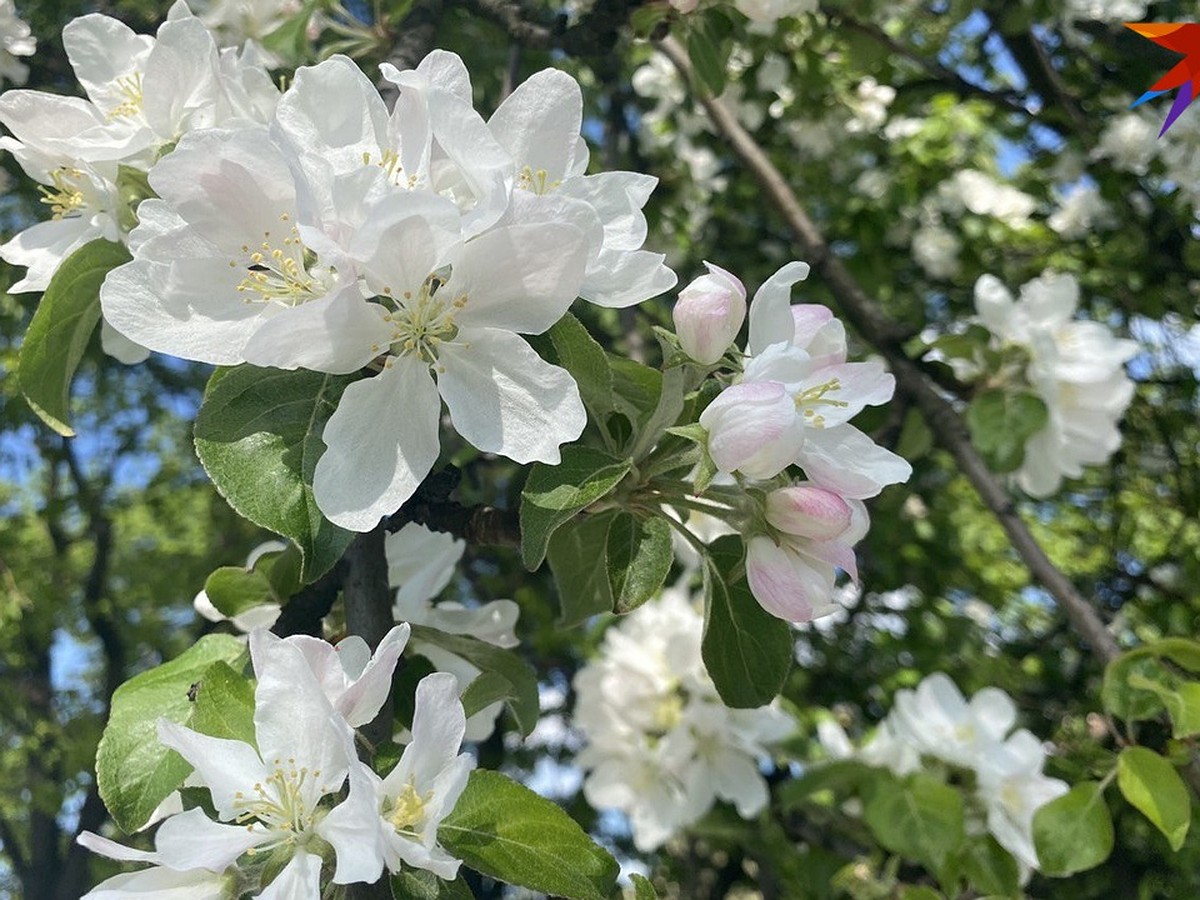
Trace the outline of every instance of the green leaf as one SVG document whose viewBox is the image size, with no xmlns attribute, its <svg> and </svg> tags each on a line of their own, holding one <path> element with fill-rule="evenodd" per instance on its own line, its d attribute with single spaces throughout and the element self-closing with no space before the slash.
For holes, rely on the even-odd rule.
<svg viewBox="0 0 1200 900">
<path fill-rule="evenodd" d="M 866 799 L 863 812 L 863 819 L 884 847 L 907 858 L 922 862 L 935 871 L 941 870 L 950 858 L 957 853 L 965 838 L 964 825 L 964 806 L 961 792 L 932 776 L 917 774 L 902 781 L 879 781 Z"/>
<path fill-rule="evenodd" d="M 612 856 L 585 834 L 576 822 L 555 804 L 497 772 L 478 769 L 471 773 L 470 779 L 453 812 L 442 823 L 437 837 L 450 854 L 463 860 L 465 865 L 495 879 L 572 900 L 607 900 L 614 887 L 619 868 Z"/>
<path fill-rule="evenodd" d="M 1172 722 L 1172 736 L 1178 738 L 1187 737 L 1200 731 L 1200 683 L 1194 682 L 1176 683 L 1172 678 L 1170 685 L 1145 677 L 1138 671 L 1132 671 L 1128 678 L 1129 689 L 1151 692 L 1157 696 L 1170 717 Z"/>
<path fill-rule="evenodd" d="M 273 603 L 283 605 L 301 587 L 300 578 L 301 557 L 295 545 L 288 544 L 287 550 L 264 554 L 257 559 L 251 569 L 240 567 L 221 567 L 210 574 L 205 583 L 204 590 L 210 601 L 219 612 L 231 618 L 250 609 Z"/>
<path fill-rule="evenodd" d="M 505 679 L 510 684 L 504 698 L 523 736 L 527 736 L 535 726 L 540 713 L 536 673 L 530 665 L 513 651 L 495 646 L 470 636 L 450 634 L 431 627 L 413 624 L 411 641 L 414 652 L 420 652 L 419 643 L 431 644 L 465 659 L 483 672 Z M 498 683 L 493 678 L 489 691 Z"/>
<path fill-rule="evenodd" d="M 1068 793 L 1041 807 L 1035 812 L 1033 820 L 1033 838 L 1042 872 L 1050 876 L 1063 877 L 1095 867 L 1106 860 L 1113 849 L 1114 835 L 1111 817 L 1103 798 L 1100 784 L 1094 780 L 1076 784 Z"/>
<path fill-rule="evenodd" d="M 447 882 L 425 870 L 405 868 L 398 874 L 391 876 L 393 895 L 397 900 L 474 900 L 474 895 L 468 885 L 460 878 Z"/>
<path fill-rule="evenodd" d="M 1171 763 L 1156 753 L 1144 747 L 1130 746 L 1123 749 L 1118 758 L 1117 783 L 1125 798 L 1161 831 L 1176 852 L 1182 847 L 1190 825 L 1191 805 L 1187 788 Z"/>
<path fill-rule="evenodd" d="M 658 442 L 666 432 L 679 418 L 685 404 L 684 390 L 685 384 L 685 371 L 680 365 L 665 370 L 662 374 L 660 390 L 655 407 L 649 416 L 638 428 L 637 435 L 629 454 L 635 461 L 640 461 Z"/>
<path fill-rule="evenodd" d="M 702 652 L 703 659 L 722 699 L 727 705 L 737 708 L 754 708 L 770 702 L 780 691 L 791 666 L 794 645 L 790 625 L 765 611 L 754 598 L 744 576 L 733 582 L 727 581 L 728 575 L 742 565 L 744 550 L 741 539 L 735 535 L 726 535 L 709 544 L 709 558 L 704 571 L 706 605 Z"/>
<path fill-rule="evenodd" d="M 114 694 L 109 719 L 97 750 L 96 767 L 100 795 L 114 820 L 123 831 L 131 833 L 142 826 L 162 800 L 180 785 L 192 768 L 178 755 L 158 742 L 156 726 L 160 717 L 184 724 L 193 710 L 188 695 L 192 685 L 200 681 L 213 664 L 219 661 L 234 665 L 245 652 L 243 643 L 231 635 L 205 635 L 177 658 L 133 677 L 120 686 Z"/>
<path fill-rule="evenodd" d="M 105 277 L 110 270 L 129 261 L 131 257 L 124 245 L 103 239 L 96 239 L 78 248 L 60 264 L 44 293 L 21 344 L 18 360 L 18 382 L 24 396 L 38 416 L 59 434 L 70 437 L 75 433 L 68 423 L 71 382 L 101 316 L 99 291 Z"/>
<path fill-rule="evenodd" d="M 608 530 L 606 545 L 607 573 L 616 612 L 623 614 L 629 613 L 650 599 L 662 587 L 674 560 L 670 525 L 659 516 L 641 520 L 626 512 L 616 514 Z"/>
<path fill-rule="evenodd" d="M 713 96 L 718 96 L 724 91 L 726 74 L 724 62 L 716 44 L 702 27 L 694 27 L 689 30 L 686 41 L 688 56 L 695 75 L 702 86 Z"/>
<path fill-rule="evenodd" d="M 294 68 L 308 60 L 311 55 L 308 35 L 310 22 L 315 8 L 319 5 L 318 0 L 306 0 L 300 11 L 286 19 L 276 28 L 262 38 L 260 42 L 265 49 L 277 55 Z"/>
<path fill-rule="evenodd" d="M 971 888 L 983 894 L 1010 897 L 1020 895 L 1020 872 L 1015 858 L 989 835 L 969 840 L 963 846 L 955 862 Z"/>
<path fill-rule="evenodd" d="M 659 900 L 659 894 L 650 881 L 642 875 L 635 873 L 631 875 L 631 881 L 634 888 L 634 896 L 633 900 Z"/>
<path fill-rule="evenodd" d="M 303 560 L 301 578 L 310 583 L 334 565 L 355 535 L 328 522 L 317 508 L 311 485 L 314 468 L 325 447 L 320 435 L 342 392 L 355 378 L 304 371 L 286 371 L 245 366 L 218 370 L 211 378 L 195 423 L 195 443 L 199 459 L 220 493 L 237 512 L 254 523 L 288 537 L 299 547 Z"/>
<path fill-rule="evenodd" d="M 240 741 L 256 746 L 256 731 L 254 723 L 254 688 L 250 680 L 237 672 L 226 661 L 217 661 L 208 667 L 190 690 L 195 701 L 189 726 L 204 734 Z"/>
<path fill-rule="evenodd" d="M 607 555 L 607 537 L 611 525 L 619 511 L 611 510 L 596 515 L 584 517 L 571 522 L 555 532 L 549 543 L 546 557 L 555 580 L 561 609 L 558 624 L 563 627 L 572 627 L 597 614 L 611 611 L 614 605 L 612 587 L 609 577 Z"/>
<path fill-rule="evenodd" d="M 1044 402 L 1031 392 L 1011 392 L 993 388 L 983 392 L 973 399 L 966 413 L 966 420 L 973 442 L 998 472 L 1010 472 L 1018 469 L 1023 461 L 1025 442 L 1044 427 L 1048 420 L 1048 410 Z"/>
<path fill-rule="evenodd" d="M 1148 648 L 1143 647 L 1122 655 L 1108 664 L 1104 673 L 1101 694 L 1101 699 L 1106 710 L 1113 715 L 1126 720 L 1134 720 L 1156 718 L 1165 708 L 1157 690 L 1151 689 L 1146 685 L 1156 685 L 1164 689 L 1170 689 L 1171 674 L 1158 662 L 1149 656 Z M 1133 684 L 1131 679 L 1136 680 L 1138 685 Z"/>
<path fill-rule="evenodd" d="M 528 570 L 534 571 L 545 557 L 547 546 L 554 531 L 585 508 L 610 493 L 630 470 L 631 461 L 617 459 L 595 449 L 579 446 L 567 446 L 562 449 L 561 464 L 554 466 L 538 463 L 533 466 L 521 495 L 520 518 L 522 538 L 522 559 Z"/>
<path fill-rule="evenodd" d="M 571 374 L 579 388 L 581 398 L 588 410 L 596 421 L 602 422 L 607 413 L 613 411 L 613 377 L 606 354 L 600 344 L 594 340 L 585 327 L 572 314 L 567 313 L 546 333 L 553 345 L 559 364 Z"/>
<path fill-rule="evenodd" d="M 1146 645 L 1145 649 L 1156 656 L 1165 657 L 1177 665 L 1191 672 L 1200 673 L 1200 642 L 1182 638 L 1165 638 Z"/>
<path fill-rule="evenodd" d="M 474 678 L 463 692 L 461 698 L 465 714 L 468 718 L 494 703 L 510 700 L 514 696 L 512 683 L 505 677 L 494 671 L 484 671 Z"/>
<path fill-rule="evenodd" d="M 616 411 L 623 414 L 636 426 L 642 426 L 653 416 L 661 396 L 663 375 L 660 371 L 630 359 L 611 354 L 607 355 L 613 378 L 613 403 Z"/>
<path fill-rule="evenodd" d="M 876 776 L 878 770 L 852 759 L 842 759 L 812 765 L 799 777 L 783 784 L 777 791 L 777 800 L 782 810 L 790 810 L 799 807 L 814 794 L 827 790 L 837 793 L 847 793 Z"/>
</svg>

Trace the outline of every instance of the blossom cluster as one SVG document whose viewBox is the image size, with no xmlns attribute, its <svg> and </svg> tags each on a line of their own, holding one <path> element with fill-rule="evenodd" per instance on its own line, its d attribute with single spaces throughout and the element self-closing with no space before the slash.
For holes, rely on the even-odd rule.
<svg viewBox="0 0 1200 900">
<path fill-rule="evenodd" d="M 499 648 L 513 648 L 519 643 L 514 632 L 520 609 L 512 600 L 501 599 L 470 607 L 453 600 L 434 601 L 449 583 L 466 548 L 465 542 L 445 533 L 432 531 L 419 523 L 409 523 L 386 538 L 385 545 L 389 584 L 395 591 L 393 614 L 397 624 L 428 626 L 446 634 L 465 635 Z M 203 589 L 194 598 L 194 607 L 201 616 L 212 622 L 228 621 L 235 629 L 247 634 L 256 628 L 270 628 L 280 616 L 281 606 L 275 601 L 249 607 L 230 617 L 219 611 Z M 437 671 L 452 674 L 460 695 L 481 670 L 470 661 L 427 640 L 412 637 L 403 648 L 410 654 L 425 657 Z M 481 708 L 467 719 L 465 735 L 468 741 L 482 741 L 492 734 L 503 705 L 500 701 Z M 266 554 L 282 552 L 287 546 L 281 541 L 267 541 L 253 549 L 244 565 L 249 573 Z"/>
<path fill-rule="evenodd" d="M 1134 386 L 1123 365 L 1139 351 L 1137 341 L 1115 338 L 1109 328 L 1101 322 L 1074 319 L 1079 300 L 1079 285 L 1073 275 L 1046 273 L 1022 286 L 1017 299 L 993 276 L 983 275 L 975 285 L 976 309 L 997 346 L 1018 345 L 1028 353 L 1028 362 L 1022 375 L 1048 409 L 1047 425 L 1027 440 L 1023 462 L 1015 477 L 1020 487 L 1034 498 L 1053 495 L 1065 478 L 1081 477 L 1084 465 L 1104 463 L 1120 447 L 1121 437 L 1117 425 L 1133 397 Z"/>
<path fill-rule="evenodd" d="M 111 877 L 85 896 L 99 900 L 154 896 L 220 898 L 252 891 L 256 897 L 318 900 L 327 861 L 333 860 L 332 884 L 374 883 L 383 872 L 409 866 L 453 879 L 460 864 L 439 845 L 436 832 L 464 789 L 474 758 L 459 751 L 466 722 L 453 675 L 430 674 L 418 684 L 410 741 L 393 769 L 382 778 L 357 757 L 353 729 L 373 720 L 390 690 L 394 669 L 410 633 L 407 624 L 391 629 L 373 654 L 361 638 L 349 637 L 336 646 L 309 636 L 280 638 L 261 628 L 251 631 L 248 644 L 256 678 L 253 741 L 207 735 L 163 718 L 158 723 L 158 739 L 195 767 L 188 783 L 208 789 L 216 821 L 199 806 L 174 813 L 158 824 L 153 852 L 135 850 L 86 831 L 78 840 L 89 849 L 117 860 L 150 863 L 148 868 Z"/>
<path fill-rule="evenodd" d="M 887 485 L 907 480 L 912 467 L 848 421 L 867 406 L 884 404 L 892 397 L 895 381 L 879 361 L 848 362 L 845 328 L 828 308 L 814 304 L 790 304 L 790 288 L 808 275 L 809 266 L 795 261 L 782 267 L 758 289 L 749 308 L 749 337 L 740 373 L 700 414 L 708 453 L 717 472 L 736 477 L 744 495 L 729 487 L 720 495 L 735 507 L 725 510 L 747 540 L 746 574 L 755 597 L 771 614 L 791 622 L 805 622 L 836 609 L 832 597 L 837 568 L 857 578 L 853 546 L 867 533 L 868 519 L 863 500 L 877 495 Z M 746 318 L 746 290 L 735 276 L 709 263 L 709 272 L 681 291 L 673 314 L 682 349 L 698 362 L 713 366 L 725 355 Z M 797 482 L 785 473 L 790 466 L 801 466 L 807 479 Z"/>
<path fill-rule="evenodd" d="M 929 675 L 914 689 L 897 692 L 893 710 L 880 724 L 871 739 L 856 748 L 839 725 L 828 719 L 818 725 L 818 736 L 827 753 L 835 759 L 856 759 L 870 766 L 904 775 L 923 769 L 926 759 L 973 772 L 975 793 L 987 831 L 1014 856 L 1025 875 L 1039 867 L 1032 835 L 1032 820 L 1037 809 L 1067 792 L 1066 782 L 1043 775 L 1046 752 L 1042 742 L 1026 729 L 1012 730 L 1018 714 L 1011 698 L 998 688 L 984 688 L 967 701 L 950 678 L 941 672 Z"/>
<path fill-rule="evenodd" d="M 703 620 L 688 589 L 682 584 L 670 587 L 607 630 L 598 656 L 575 675 L 576 704 L 574 722 L 585 734 L 586 744 L 575 760 L 587 773 L 582 789 L 592 806 L 617 808 L 628 814 L 635 844 L 643 852 L 654 849 L 704 815 L 718 798 L 732 803 L 743 819 L 757 815 L 768 803 L 768 790 L 758 763 L 772 745 L 791 734 L 795 723 L 775 704 L 754 709 L 730 709 L 720 699 L 700 657 Z"/>
<path fill-rule="evenodd" d="M 563 71 L 545 70 L 528 79 L 486 120 L 473 108 L 470 78 L 459 56 L 435 50 L 415 70 L 381 69 L 400 96 L 390 114 L 374 85 L 351 60 L 340 55 L 299 71 L 281 96 L 253 54 L 223 50 L 180 0 L 155 38 L 137 35 L 112 18 L 88 15 L 67 25 L 63 41 L 89 101 L 20 90 L 0 98 L 0 119 L 15 135 L 3 144 L 45 189 L 54 217 L 23 232 L 0 249 L 5 259 L 30 268 L 15 290 L 42 290 L 66 255 L 95 237 L 126 241 L 134 259 L 108 274 L 100 294 L 108 336 L 183 358 L 220 365 L 250 364 L 333 374 L 372 373 L 346 388 L 322 435 L 327 448 L 313 473 L 316 502 L 328 519 L 348 529 L 368 530 L 410 496 L 437 459 L 442 401 L 459 433 L 477 448 L 522 462 L 559 462 L 559 446 L 580 436 L 586 419 L 576 384 L 566 370 L 543 361 L 520 335 L 541 333 L 557 322 L 577 295 L 610 308 L 636 304 L 671 287 L 676 280 L 659 255 L 640 249 L 648 230 L 642 210 L 656 179 L 627 171 L 584 175 L 589 155 L 582 135 L 582 96 L 578 83 Z"/>
</svg>

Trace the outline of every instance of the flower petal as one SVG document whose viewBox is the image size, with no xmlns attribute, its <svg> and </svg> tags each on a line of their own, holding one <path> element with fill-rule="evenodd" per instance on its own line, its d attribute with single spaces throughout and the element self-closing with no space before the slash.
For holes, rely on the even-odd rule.
<svg viewBox="0 0 1200 900">
<path fill-rule="evenodd" d="M 578 295 L 588 257 L 582 234 L 572 225 L 555 224 L 513 225 L 494 229 L 460 246 L 451 256 L 452 274 L 444 290 L 451 291 L 456 303 L 465 301 L 456 318 L 473 328 L 486 327 L 536 334 L 545 331 L 561 318 Z"/>
<path fill-rule="evenodd" d="M 748 350 L 753 354 L 758 354 L 774 343 L 781 342 L 792 343 L 795 335 L 795 325 L 790 309 L 790 293 L 792 285 L 807 278 L 810 270 L 809 264 L 797 261 L 786 264 L 773 274 L 756 292 L 750 307 Z"/>
<path fill-rule="evenodd" d="M 380 518 L 395 511 L 415 491 L 436 460 L 439 448 L 438 422 L 440 411 L 438 392 L 425 363 L 413 356 L 389 359 L 389 364 L 378 376 L 354 382 L 344 392 L 337 408 L 327 423 L 322 437 L 327 448 L 315 467 L 313 488 L 318 506 L 332 522 L 350 530 L 367 531 L 375 526 Z"/>
<path fill-rule="evenodd" d="M 522 338 L 509 332 L 496 329 L 463 329 L 455 343 L 441 346 L 438 386 L 447 403 L 454 426 L 465 439 L 480 450 L 501 454 L 519 463 L 538 461 L 556 464 L 560 461 L 559 446 L 578 438 L 586 424 L 586 415 L 574 379 L 563 369 L 543 361 Z"/>
<path fill-rule="evenodd" d="M 272 835 L 260 825 L 229 825 L 213 822 L 198 807 L 168 818 L 163 822 L 155 836 L 155 842 L 162 865 L 179 870 L 202 868 L 221 873 L 248 849 L 272 840 Z"/>
<path fill-rule="evenodd" d="M 235 819 L 242 809 L 236 803 L 238 794 L 252 793 L 254 784 L 265 780 L 269 772 L 254 748 L 244 742 L 204 735 L 165 719 L 160 719 L 157 728 L 159 740 L 166 746 L 177 751 L 194 767 L 201 782 L 210 789 L 214 806 L 222 820 Z"/>
<path fill-rule="evenodd" d="M 320 876 L 322 865 L 321 857 L 301 849 L 296 851 L 292 859 L 278 875 L 257 896 L 257 900 L 320 900 Z"/>
</svg>

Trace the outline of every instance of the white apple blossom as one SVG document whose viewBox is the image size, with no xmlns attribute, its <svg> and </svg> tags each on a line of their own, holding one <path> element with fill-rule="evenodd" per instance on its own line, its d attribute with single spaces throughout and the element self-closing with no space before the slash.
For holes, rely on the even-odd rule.
<svg viewBox="0 0 1200 900">
<path fill-rule="evenodd" d="M 978 170 L 963 169 L 956 172 L 952 178 L 940 185 L 939 194 L 944 210 L 952 213 L 966 210 L 977 215 L 994 217 L 1015 230 L 1026 226 L 1037 207 L 1037 202 L 1033 197 Z"/>
<path fill-rule="evenodd" d="M 0 138 L 0 147 L 12 153 L 25 172 L 39 184 L 52 218 L 21 231 L 0 248 L 0 258 L 29 270 L 9 291 L 44 291 L 61 262 L 82 245 L 98 238 L 127 243 L 146 189 L 139 177 L 188 130 L 228 123 L 266 120 L 279 94 L 254 54 L 217 50 L 211 35 L 179 0 L 155 37 L 139 35 L 114 18 L 96 14 L 74 19 L 63 30 L 63 41 L 74 72 L 89 99 L 25 90 L 9 91 L 0 96 L 0 120 L 12 135 Z M 104 322 L 101 330 L 104 350 L 124 362 L 144 360 L 149 350 Z"/>
<path fill-rule="evenodd" d="M 734 341 L 746 316 L 746 298 L 745 289 L 740 280 L 725 270 L 705 261 L 709 273 L 695 279 L 680 292 L 672 311 L 675 326 L 682 348 L 693 359 L 706 365 L 715 364 Z"/>
<path fill-rule="evenodd" d="M 17 58 L 32 56 L 36 50 L 36 40 L 32 35 L 29 25 L 18 16 L 12 0 L 0 0 L 0 82 L 5 79 L 17 85 L 24 85 L 28 76 L 28 67 Z"/>
<path fill-rule="evenodd" d="M 429 216 L 415 214 L 392 222 L 380 214 L 369 224 L 379 230 L 357 236 L 364 243 L 374 238 L 373 251 L 362 265 L 373 301 L 348 293 L 333 299 L 328 310 L 297 308 L 298 314 L 258 330 L 249 357 L 258 364 L 348 372 L 382 358 L 380 374 L 347 387 L 322 436 L 327 448 L 313 472 L 316 503 L 332 522 L 363 532 L 394 511 L 414 492 L 437 458 L 441 399 L 445 399 L 454 428 L 475 447 L 522 462 L 559 462 L 559 446 L 580 436 L 587 419 L 574 379 L 564 369 L 544 362 L 517 333 L 542 333 L 562 317 L 579 290 L 586 253 L 579 231 L 568 225 L 537 224 L 496 227 L 465 244 L 449 231 L 433 231 Z M 331 320 L 353 322 L 336 346 L 326 339 Z"/>
<path fill-rule="evenodd" d="M 885 485 L 907 480 L 912 470 L 907 462 L 874 442 L 848 421 L 866 406 L 885 403 L 894 393 L 894 378 L 877 362 L 847 363 L 844 328 L 827 308 L 809 304 L 789 305 L 790 286 L 808 276 L 808 265 L 796 262 L 783 266 L 758 289 L 750 308 L 748 359 L 740 382 L 724 390 L 702 413 L 698 421 L 709 431 L 708 449 L 719 472 L 737 471 L 752 478 L 770 478 L 794 462 L 803 467 L 810 480 L 847 498 L 862 499 L 877 495 Z"/>
<path fill-rule="evenodd" d="M 390 114 L 376 88 L 351 59 L 337 55 L 315 66 L 299 68 L 293 83 L 280 102 L 272 123 L 273 136 L 294 166 L 303 171 L 315 217 L 329 218 L 328 210 L 337 203 L 324 189 L 336 183 L 337 176 L 352 176 L 371 168 L 384 174 L 382 190 L 403 193 L 417 191 L 442 197 L 458 207 L 463 237 L 472 237 L 498 221 L 507 208 L 513 180 L 513 161 L 472 106 L 469 76 L 461 59 L 452 53 L 435 49 L 413 70 L 400 71 L 388 64 L 380 67 L 385 79 L 397 85 L 400 94 Z"/>
<path fill-rule="evenodd" d="M 853 114 L 847 125 L 847 131 L 854 133 L 864 132 L 871 133 L 878 131 L 886 122 L 888 108 L 895 98 L 896 92 L 892 86 L 879 84 L 873 77 L 864 78 L 856 88 L 853 96 L 848 102 Z"/>
<path fill-rule="evenodd" d="M 817 0 L 735 0 L 734 4 L 739 11 L 753 22 L 765 24 L 773 23 L 782 18 L 790 16 L 796 16 L 817 10 Z"/>
<path fill-rule="evenodd" d="M 1030 359 L 1024 376 L 1049 409 L 1048 425 L 1027 441 L 1024 460 L 1015 477 L 1021 488 L 1032 496 L 1045 497 L 1057 491 L 1064 477 L 1080 477 L 1086 464 L 1102 464 L 1119 448 L 1121 439 L 1117 424 L 1133 397 L 1134 385 L 1125 373 L 1124 364 L 1139 351 L 1136 341 L 1115 338 L 1109 328 L 1100 322 L 1073 319 L 1079 300 L 1079 286 L 1073 275 L 1046 273 L 1022 286 L 1018 300 L 993 276 L 983 275 L 975 285 L 976 310 L 998 345 L 1016 345 L 1026 349 Z"/>
<path fill-rule="evenodd" d="M 1159 147 L 1156 140 L 1160 126 L 1154 119 L 1152 111 L 1144 108 L 1136 111 L 1127 111 L 1109 118 L 1092 153 L 1093 157 L 1100 159 L 1110 159 L 1115 167 L 1139 175 L 1147 174 L 1150 164 L 1157 154 Z"/>
<path fill-rule="evenodd" d="M 363 763 L 351 768 L 349 798 L 327 816 L 328 838 L 339 856 L 334 879 L 337 883 L 375 882 L 385 865 L 390 872 L 397 872 L 404 866 L 425 869 L 447 880 L 456 876 L 460 863 L 437 842 L 437 832 L 442 820 L 452 812 L 476 763 L 470 753 L 459 753 L 465 730 L 465 716 L 454 677 L 447 673 L 434 673 L 423 678 L 417 687 L 411 738 L 395 768 L 382 779 Z"/>
<path fill-rule="evenodd" d="M 1066 793 L 1069 786 L 1061 780 L 1048 777 L 1042 774 L 1046 753 L 1041 741 L 1028 731 L 1022 729 L 1013 733 L 1006 741 L 987 747 L 975 763 L 979 795 L 987 808 L 987 827 L 1000 845 L 1010 852 L 1024 868 L 1039 869 L 1039 862 L 1032 836 L 1032 820 L 1037 809 Z"/>
<path fill-rule="evenodd" d="M 260 41 L 280 26 L 289 18 L 301 12 L 304 4 L 299 0 L 192 0 L 193 9 L 201 20 L 216 36 L 223 47 L 242 45 L 246 40 Z"/>
<path fill-rule="evenodd" d="M 272 143 L 264 126 L 232 129 L 206 129 L 190 133 L 150 172 L 149 183 L 160 199 L 145 200 L 139 209 L 140 223 L 128 238 L 134 260 L 111 271 L 100 290 L 104 317 L 125 336 L 152 349 L 183 358 L 226 366 L 247 361 L 246 347 L 258 330 L 274 316 L 293 316 L 304 303 L 319 303 L 324 310 L 338 292 L 359 292 L 350 267 L 334 254 L 346 218 L 366 217 L 368 184 L 342 185 L 340 217 L 324 221 L 299 221 L 300 196 L 309 186 L 298 182 L 281 151 Z M 343 320 L 326 340 L 347 339 L 356 323 Z M 321 256 L 308 245 L 320 246 Z"/>
<path fill-rule="evenodd" d="M 1067 239 L 1077 239 L 1099 230 L 1113 227 L 1116 223 L 1111 209 L 1101 196 L 1098 188 L 1094 185 L 1079 185 L 1063 199 L 1058 210 L 1049 217 L 1047 224 L 1055 231 Z"/>
<path fill-rule="evenodd" d="M 776 706 L 736 710 L 723 705 L 699 655 L 704 621 L 686 588 L 676 585 L 608 628 L 598 658 L 577 672 L 575 722 L 586 734 L 587 744 L 576 760 L 587 772 L 583 793 L 593 806 L 621 808 L 630 818 L 636 847 L 650 851 L 704 814 L 718 798 L 731 802 L 742 817 L 754 817 L 766 804 L 769 796 L 757 763 L 771 744 L 789 735 L 795 724 Z"/>
<path fill-rule="evenodd" d="M 950 677 L 938 672 L 926 677 L 914 691 L 902 690 L 896 694 L 891 719 L 898 734 L 923 754 L 969 768 L 976 766 L 985 749 L 1002 742 L 1016 721 L 1016 708 L 1009 696 L 997 688 L 983 688 L 967 702 Z"/>
<path fill-rule="evenodd" d="M 585 175 L 589 153 L 582 135 L 583 103 L 579 83 L 565 72 L 549 69 L 536 73 L 516 88 L 501 104 L 488 122 L 489 129 L 515 162 L 517 175 L 512 200 L 505 222 L 568 222 L 583 230 L 587 249 L 586 274 L 579 294 L 594 303 L 609 307 L 628 307 L 662 293 L 675 285 L 677 276 L 663 264 L 664 256 L 641 249 L 648 231 L 643 209 L 658 179 L 638 173 L 616 171 Z"/>
<path fill-rule="evenodd" d="M 346 840 L 340 829 L 351 829 L 361 824 L 345 819 L 330 821 L 324 799 L 341 791 L 352 764 L 358 766 L 351 729 L 332 704 L 300 646 L 259 629 L 250 635 L 250 651 L 258 681 L 255 690 L 255 746 L 241 741 L 205 735 L 164 719 L 158 725 L 159 739 L 193 765 L 199 781 L 208 788 L 220 823 L 192 811 L 167 818 L 156 833 L 157 860 L 168 868 L 182 869 L 202 867 L 221 873 L 243 855 L 277 851 L 286 862 L 260 897 L 319 898 L 323 845 L 336 841 L 339 871 L 369 868 L 376 863 L 376 848 Z M 372 717 L 377 710 L 361 710 Z"/>
<path fill-rule="evenodd" d="M 856 759 L 874 768 L 886 768 L 900 776 L 922 769 L 922 757 L 932 758 L 972 772 L 983 821 L 967 821 L 968 834 L 987 831 L 1018 861 L 1022 883 L 1039 864 L 1032 836 L 1032 820 L 1037 809 L 1067 792 L 1068 784 L 1042 774 L 1047 754 L 1043 744 L 1030 732 L 1021 728 L 1009 735 L 1016 718 L 1016 707 L 1009 695 L 995 688 L 983 688 L 967 702 L 949 677 L 937 671 L 924 678 L 915 691 L 901 690 L 896 695 L 893 709 L 863 746 L 856 748 L 837 723 L 827 720 L 818 725 L 818 738 L 831 759 Z"/>
<path fill-rule="evenodd" d="M 942 280 L 953 279 L 961 269 L 959 257 L 962 249 L 962 242 L 954 233 L 938 224 L 923 224 L 912 236 L 912 250 L 914 259 L 930 277 Z"/>
<path fill-rule="evenodd" d="M 432 602 L 449 581 L 465 549 L 465 543 L 448 534 L 432 531 L 417 523 L 408 523 L 399 531 L 388 536 L 385 544 L 389 570 L 389 584 L 397 590 L 393 612 L 398 621 L 429 626 L 449 634 L 466 635 L 501 648 L 510 648 L 518 645 L 514 629 L 520 610 L 512 600 L 496 600 L 471 608 L 454 601 Z M 409 650 L 428 659 L 440 671 L 454 674 L 460 695 L 481 672 L 472 662 L 431 642 L 414 639 L 409 643 Z M 496 702 L 480 709 L 467 719 L 465 736 L 469 742 L 483 741 L 493 732 L 504 703 Z"/>
</svg>

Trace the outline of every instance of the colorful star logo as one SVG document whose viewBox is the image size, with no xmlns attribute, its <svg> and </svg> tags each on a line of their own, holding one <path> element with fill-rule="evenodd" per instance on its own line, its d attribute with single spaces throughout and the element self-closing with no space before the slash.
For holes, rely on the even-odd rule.
<svg viewBox="0 0 1200 900">
<path fill-rule="evenodd" d="M 1200 89 L 1200 24 L 1190 23 L 1124 23 L 1126 27 L 1157 44 L 1185 57 L 1132 104 L 1133 108 L 1175 88 L 1179 91 L 1159 134 L 1160 138 L 1196 98 Z"/>
</svg>

